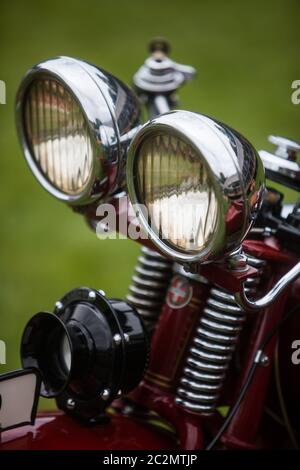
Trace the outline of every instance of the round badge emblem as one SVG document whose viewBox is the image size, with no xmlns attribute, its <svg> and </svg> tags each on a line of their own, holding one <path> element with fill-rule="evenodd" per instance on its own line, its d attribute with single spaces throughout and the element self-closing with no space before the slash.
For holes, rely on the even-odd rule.
<svg viewBox="0 0 300 470">
<path fill-rule="evenodd" d="M 192 295 L 193 291 L 192 287 L 189 282 L 189 280 L 181 276 L 175 276 L 172 281 L 167 294 L 166 300 L 168 305 L 172 308 L 177 309 L 181 308 L 185 306 L 190 302 Z"/>
</svg>

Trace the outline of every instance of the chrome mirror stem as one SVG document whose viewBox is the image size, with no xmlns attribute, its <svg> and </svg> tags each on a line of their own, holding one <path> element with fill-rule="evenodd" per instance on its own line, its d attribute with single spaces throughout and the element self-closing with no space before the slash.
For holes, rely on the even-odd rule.
<svg viewBox="0 0 300 470">
<path fill-rule="evenodd" d="M 157 94 L 159 95 L 154 95 L 154 96 L 153 100 L 150 100 L 149 105 L 150 111 L 150 115 L 151 117 L 155 117 L 161 114 L 164 114 L 172 110 L 172 104 L 170 103 L 170 99 L 168 99 L 168 97 L 163 94 Z"/>
<path fill-rule="evenodd" d="M 269 141 L 277 147 L 274 153 L 272 153 L 262 150 L 259 152 L 264 164 L 266 172 L 266 177 L 283 185 L 299 191 L 300 187 L 300 166 L 298 162 L 298 154 L 300 150 L 300 143 L 283 137 L 275 136 L 269 136 Z"/>
<path fill-rule="evenodd" d="M 295 280 L 300 274 L 300 262 L 298 262 L 290 271 L 283 276 L 267 294 L 260 299 L 253 301 L 249 300 L 245 292 L 245 288 L 244 284 L 241 290 L 235 294 L 235 300 L 243 309 L 248 310 L 257 310 L 262 309 L 268 307 L 271 303 L 275 301 L 285 288 Z"/>
<path fill-rule="evenodd" d="M 177 99 L 175 93 L 185 82 L 193 79 L 196 73 L 196 69 L 188 65 L 178 64 L 169 57 L 170 51 L 170 45 L 165 39 L 159 38 L 154 38 L 149 45 L 149 49 L 150 55 L 143 64 L 133 76 L 133 82 L 137 93 L 140 97 L 142 102 L 148 109 L 150 118 L 166 113 L 175 107 L 177 103 Z"/>
</svg>

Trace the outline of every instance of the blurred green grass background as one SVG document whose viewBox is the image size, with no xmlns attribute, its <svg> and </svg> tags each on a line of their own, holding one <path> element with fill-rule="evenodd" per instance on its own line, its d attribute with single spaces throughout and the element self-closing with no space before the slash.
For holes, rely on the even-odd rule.
<svg viewBox="0 0 300 470">
<path fill-rule="evenodd" d="M 300 140 L 300 105 L 296 106 L 291 103 L 291 82 L 300 78 L 299 48 L 300 44 L 299 28 L 300 6 L 299 0 L 235 1 L 150 1 L 106 2 L 97 0 L 35 1 L 0 0 L 0 79 L 5 81 L 7 86 L 7 105 L 0 105 L 0 209 L 1 219 L 0 242 L 0 337 L 7 345 L 7 366 L 0 365 L 0 373 L 19 366 L 19 341 L 24 324 L 32 314 L 44 309 L 52 309 L 55 300 L 71 288 L 84 285 L 104 289 L 108 295 L 124 297 L 139 249 L 132 241 L 100 241 L 86 226 L 82 218 L 49 195 L 38 185 L 25 164 L 16 135 L 14 119 L 14 99 L 21 77 L 30 66 L 48 57 L 59 55 L 68 55 L 83 58 L 104 68 L 130 84 L 133 74 L 146 58 L 146 45 L 153 36 L 161 35 L 169 39 L 173 50 L 172 57 L 179 62 L 193 65 L 198 71 L 197 79 L 183 88 L 180 94 L 182 108 L 199 111 L 218 118 L 245 134 L 257 148 L 272 149 L 266 138 L 271 132 Z M 295 193 L 287 192 L 287 200 L 295 200 Z"/>
</svg>

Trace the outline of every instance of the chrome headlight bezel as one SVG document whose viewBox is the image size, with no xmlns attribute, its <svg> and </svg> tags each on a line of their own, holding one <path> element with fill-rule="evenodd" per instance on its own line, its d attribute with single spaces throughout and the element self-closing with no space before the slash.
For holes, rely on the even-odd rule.
<svg viewBox="0 0 300 470">
<path fill-rule="evenodd" d="M 137 177 L 136 168 L 140 147 L 146 138 L 157 133 L 171 133 L 191 146 L 202 160 L 210 179 L 216 196 L 218 208 L 218 215 L 217 226 L 210 241 L 200 250 L 191 252 L 171 246 L 166 240 L 160 238 L 150 226 L 146 217 L 142 210 L 138 212 L 138 219 L 144 233 L 148 235 L 156 247 L 165 255 L 181 263 L 211 262 L 231 253 L 239 247 L 252 225 L 260 206 L 264 189 L 264 169 L 259 155 L 250 143 L 242 136 L 227 126 L 206 116 L 182 110 L 170 112 L 155 118 L 146 123 L 137 133 L 133 139 L 128 150 L 126 175 L 129 197 L 134 208 L 143 203 L 138 194 L 136 181 Z M 232 234 L 230 231 L 230 215 L 236 206 L 240 211 L 238 222 Z M 227 179 L 227 187 L 221 169 L 227 169 L 231 173 L 231 177 Z M 231 181 L 236 181 L 241 194 L 233 187 Z M 253 175 L 248 175 L 250 170 Z"/>
<path fill-rule="evenodd" d="M 71 205 L 87 205 L 104 196 L 112 193 L 118 189 L 124 179 L 124 165 L 122 161 L 125 151 L 125 146 L 121 138 L 138 124 L 140 110 L 138 100 L 133 92 L 124 84 L 108 73 L 82 60 L 62 56 L 39 63 L 30 69 L 22 80 L 17 94 L 16 105 L 16 114 L 17 130 L 24 154 L 30 168 L 37 180 L 47 191 L 58 199 L 66 202 Z M 33 155 L 26 135 L 24 110 L 26 94 L 35 79 L 55 79 L 64 87 L 79 106 L 87 124 L 93 152 L 91 173 L 83 189 L 77 194 L 68 194 L 53 185 L 40 170 Z"/>
</svg>

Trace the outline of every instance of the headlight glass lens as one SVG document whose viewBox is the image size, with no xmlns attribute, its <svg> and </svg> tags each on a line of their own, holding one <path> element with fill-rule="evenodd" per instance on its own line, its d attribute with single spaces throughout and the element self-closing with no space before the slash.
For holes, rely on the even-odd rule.
<svg viewBox="0 0 300 470">
<path fill-rule="evenodd" d="M 65 87 L 53 78 L 41 78 L 33 81 L 28 90 L 25 99 L 24 113 L 26 138 L 36 165 L 50 184 L 67 195 L 76 195 L 82 192 L 90 178 L 93 164 L 92 142 L 86 120 L 77 102 Z"/>
<path fill-rule="evenodd" d="M 218 214 L 218 208 L 216 196 L 211 179 L 203 160 L 199 154 L 194 151 L 193 147 L 181 139 L 177 135 L 158 133 L 149 136 L 141 143 L 138 153 L 135 171 L 137 182 L 137 194 L 139 203 L 145 205 L 147 210 L 148 223 L 157 236 L 171 245 L 184 251 L 196 252 L 205 247 L 210 240 L 216 229 Z"/>
</svg>

